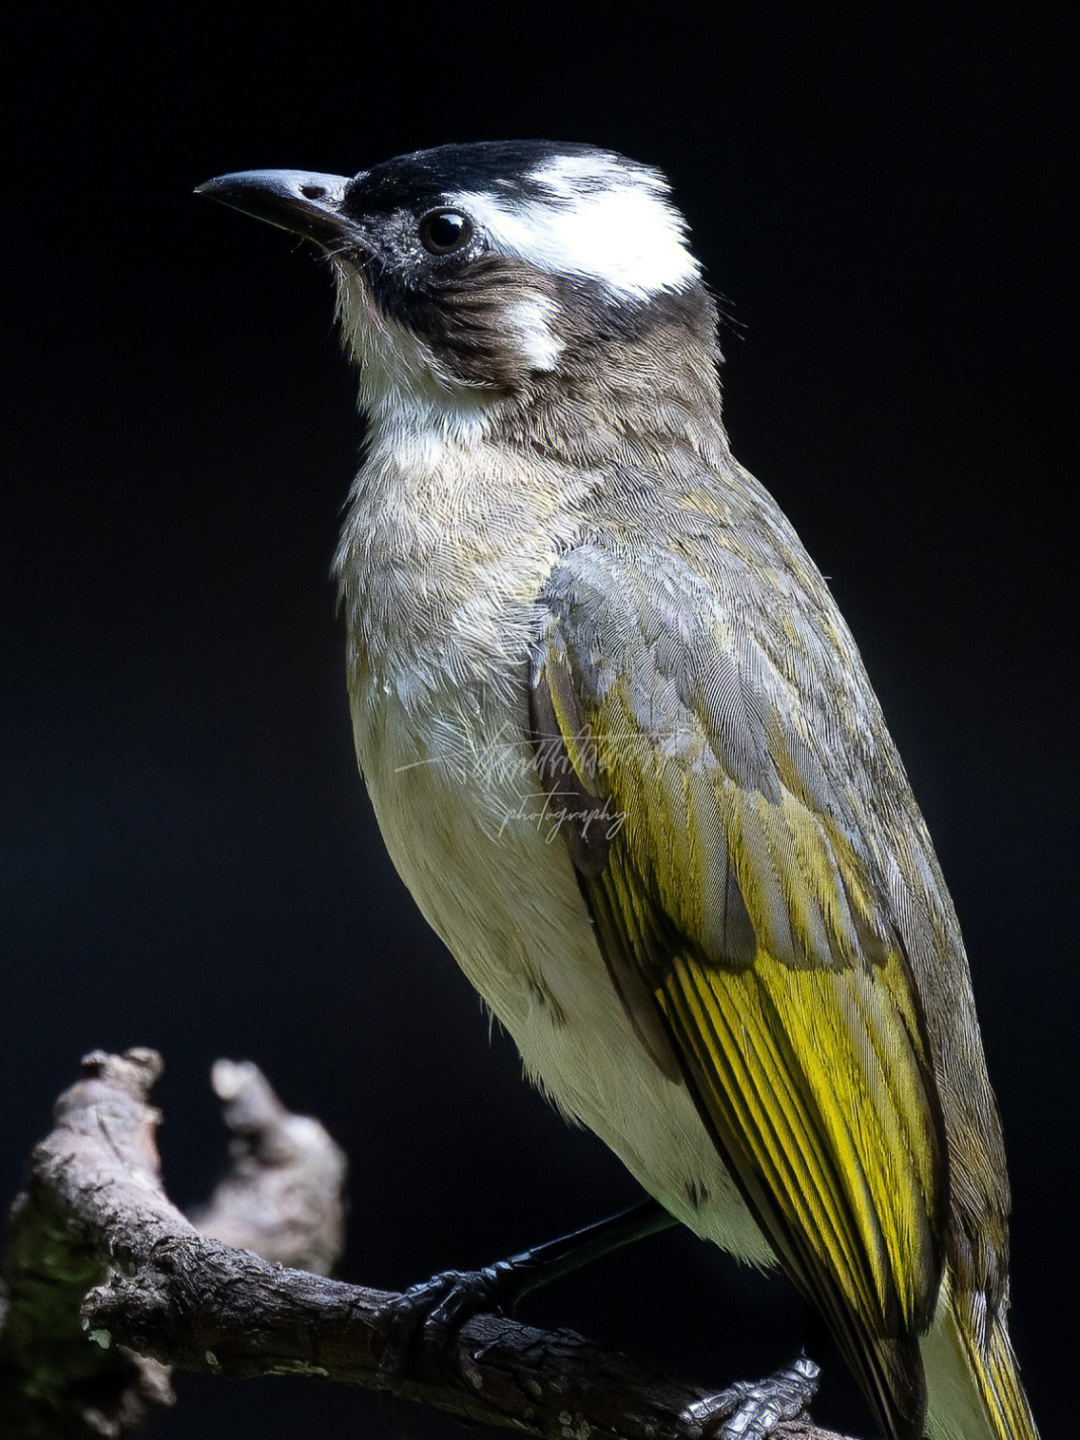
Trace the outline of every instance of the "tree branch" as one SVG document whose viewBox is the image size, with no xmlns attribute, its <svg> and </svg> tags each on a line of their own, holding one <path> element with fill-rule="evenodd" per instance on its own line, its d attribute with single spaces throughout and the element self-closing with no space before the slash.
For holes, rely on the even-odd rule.
<svg viewBox="0 0 1080 1440">
<path fill-rule="evenodd" d="M 426 1343 L 422 1333 L 393 1374 L 379 1370 L 387 1341 L 380 1311 L 394 1296 L 322 1278 L 341 1251 L 345 1158 L 316 1122 L 287 1114 L 255 1067 L 217 1064 L 213 1077 L 232 1135 L 232 1168 L 194 1225 L 163 1194 L 154 1135 L 159 1118 L 146 1099 L 162 1065 L 155 1053 L 138 1049 L 118 1058 L 97 1052 L 85 1059 L 83 1076 L 57 1103 L 55 1129 L 32 1154 L 26 1187 L 13 1206 L 7 1259 L 8 1305 L 0 1324 L 0 1412 L 16 1417 L 10 1434 L 47 1440 L 122 1435 L 154 1404 L 172 1401 L 168 1367 L 233 1376 L 304 1374 L 384 1390 L 473 1421 L 521 1429 L 538 1436 L 614 1440 L 701 1440 L 704 1428 L 694 1409 L 710 1392 L 673 1381 L 568 1331 L 544 1332 L 493 1316 L 472 1317 L 445 1348 Z M 776 1427 L 777 1440 L 843 1440 L 803 1419 Z"/>
</svg>

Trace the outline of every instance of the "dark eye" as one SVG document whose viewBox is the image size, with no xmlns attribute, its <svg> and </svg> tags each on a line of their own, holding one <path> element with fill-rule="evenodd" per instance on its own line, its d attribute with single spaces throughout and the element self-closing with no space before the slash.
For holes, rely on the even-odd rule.
<svg viewBox="0 0 1080 1440">
<path fill-rule="evenodd" d="M 420 220 L 419 231 L 421 243 L 431 254 L 446 255 L 462 249 L 468 244 L 474 233 L 472 221 L 463 213 L 448 209 L 431 211 Z"/>
</svg>

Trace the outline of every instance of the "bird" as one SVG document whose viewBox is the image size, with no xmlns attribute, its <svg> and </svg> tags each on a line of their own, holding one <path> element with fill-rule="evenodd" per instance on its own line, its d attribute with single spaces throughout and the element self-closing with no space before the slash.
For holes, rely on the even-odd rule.
<svg viewBox="0 0 1080 1440">
<path fill-rule="evenodd" d="M 1010 1195 L 998 1108 L 988 1078 L 965 947 L 934 848 L 856 646 L 825 581 L 774 499 L 733 456 L 721 413 L 718 309 L 667 180 L 657 168 L 590 145 L 532 140 L 445 144 L 382 162 L 351 177 L 277 169 L 222 175 L 199 192 L 314 242 L 333 274 L 342 344 L 356 366 L 366 439 L 334 562 L 347 631 L 347 678 L 358 761 L 388 853 L 423 914 L 519 1050 L 527 1074 L 566 1116 L 596 1132 L 642 1185 L 657 1212 L 761 1270 L 780 1268 L 823 1317 L 889 1440 L 1038 1440 L 1008 1332 Z"/>
</svg>

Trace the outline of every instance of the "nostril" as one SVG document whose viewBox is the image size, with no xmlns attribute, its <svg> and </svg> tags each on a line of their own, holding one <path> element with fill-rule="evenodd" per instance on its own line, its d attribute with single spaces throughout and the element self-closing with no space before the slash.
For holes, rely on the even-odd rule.
<svg viewBox="0 0 1080 1440">
<path fill-rule="evenodd" d="M 303 197 L 312 200 L 319 200 L 325 198 L 327 193 L 325 187 L 313 185 L 311 186 L 301 186 L 301 193 Z"/>
</svg>

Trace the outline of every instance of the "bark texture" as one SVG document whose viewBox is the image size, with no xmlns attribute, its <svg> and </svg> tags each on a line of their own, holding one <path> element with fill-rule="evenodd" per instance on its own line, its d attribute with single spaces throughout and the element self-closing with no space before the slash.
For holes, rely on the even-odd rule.
<svg viewBox="0 0 1080 1440">
<path fill-rule="evenodd" d="M 57 1101 L 54 1130 L 32 1152 L 23 1189 L 11 1208 L 4 1268 L 6 1292 L 0 1317 L 0 1435 L 21 1440 L 74 1440 L 123 1436 L 160 1404 L 174 1403 L 171 1370 L 194 1370 L 230 1377 L 300 1374 L 380 1389 L 470 1420 L 564 1440 L 697 1440 L 714 1431 L 706 1389 L 679 1383 L 568 1331 L 543 1332 L 491 1314 L 472 1317 L 443 1345 L 421 1332 L 394 1370 L 382 1366 L 387 1344 L 387 1307 L 395 1295 L 326 1279 L 343 1245 L 345 1158 L 318 1122 L 286 1112 L 256 1067 L 219 1061 L 211 1075 L 231 1134 L 231 1167 L 208 1204 L 189 1220 L 163 1194 L 155 1137 L 159 1116 L 147 1100 L 162 1063 L 152 1050 L 132 1050 L 119 1057 L 96 1051 L 84 1060 L 82 1077 Z M 780 1423 L 772 1433 L 788 1440 L 845 1440 L 803 1418 Z"/>
</svg>

